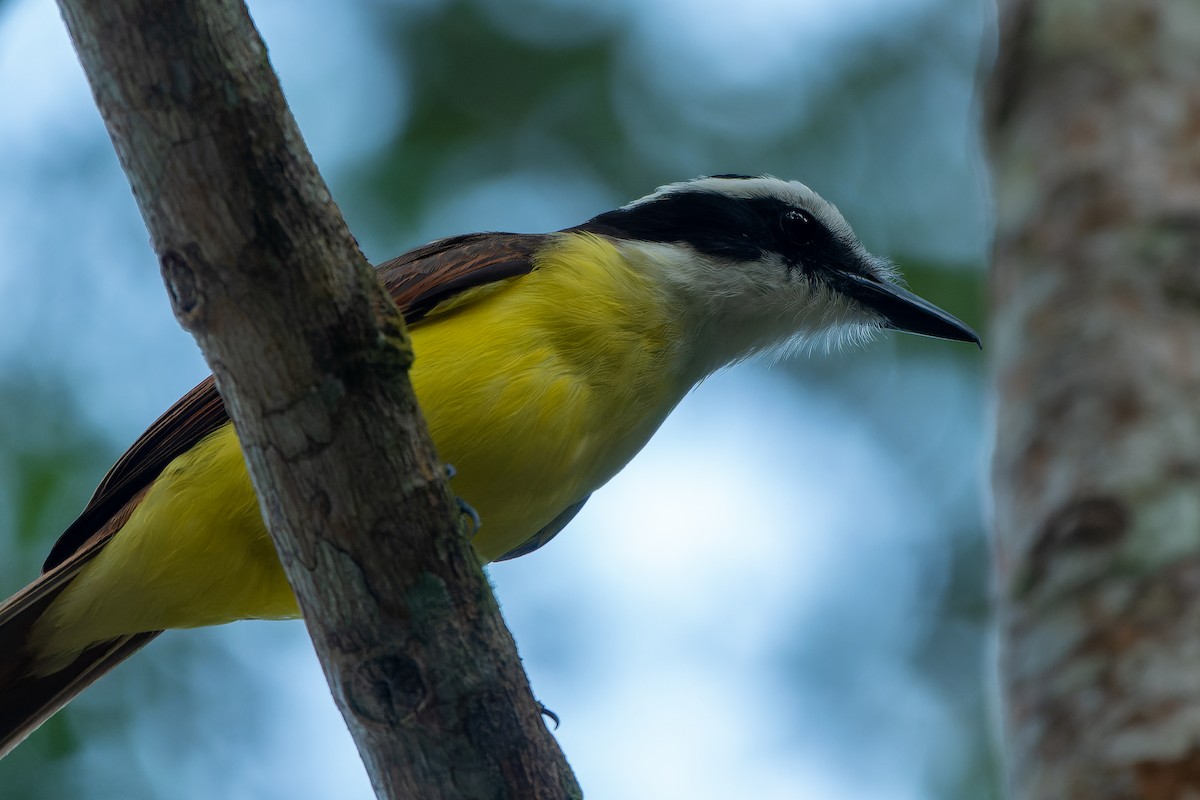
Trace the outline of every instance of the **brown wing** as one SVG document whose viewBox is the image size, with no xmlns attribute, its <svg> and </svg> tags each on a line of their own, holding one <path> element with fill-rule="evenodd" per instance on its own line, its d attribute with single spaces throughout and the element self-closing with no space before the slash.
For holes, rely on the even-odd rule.
<svg viewBox="0 0 1200 800">
<path fill-rule="evenodd" d="M 210 375 L 185 395 L 153 423 L 118 460 L 101 481 L 91 499 L 81 514 L 59 537 L 43 565 L 43 570 L 48 571 L 62 563 L 75 552 L 136 494 L 150 484 L 172 460 L 221 427 L 228 421 L 228 415 Z M 110 529 L 108 535 L 115 533 L 115 529 Z"/>
<path fill-rule="evenodd" d="M 175 459 L 230 420 L 211 375 L 190 391 L 158 419 L 109 470 L 80 516 L 65 530 L 51 550 L 43 568 L 47 572 L 62 563 L 99 532 L 110 538 L 119 526 L 106 526 L 106 522 L 149 484 Z M 533 269 L 532 255 L 546 236 L 499 233 L 482 233 L 442 239 L 409 252 L 377 266 L 379 277 L 410 324 L 417 323 L 437 305 L 468 289 L 526 274 Z"/>
<path fill-rule="evenodd" d="M 529 273 L 533 268 L 532 256 L 548 235 L 532 234 L 478 233 L 439 240 L 378 265 L 381 280 L 405 316 L 406 324 L 416 324 L 438 304 L 469 289 Z"/>
</svg>

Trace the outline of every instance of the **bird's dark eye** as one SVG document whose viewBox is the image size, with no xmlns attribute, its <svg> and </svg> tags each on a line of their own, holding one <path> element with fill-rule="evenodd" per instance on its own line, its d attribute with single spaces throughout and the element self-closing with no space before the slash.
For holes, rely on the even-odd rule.
<svg viewBox="0 0 1200 800">
<path fill-rule="evenodd" d="M 787 210 L 782 216 L 781 224 L 785 233 L 795 239 L 803 241 L 811 238 L 815 224 L 813 218 L 806 212 L 795 209 Z"/>
</svg>

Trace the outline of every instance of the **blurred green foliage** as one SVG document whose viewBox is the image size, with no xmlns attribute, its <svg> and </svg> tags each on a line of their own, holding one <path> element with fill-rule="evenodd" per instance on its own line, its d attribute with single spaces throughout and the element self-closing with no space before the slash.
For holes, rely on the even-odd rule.
<svg viewBox="0 0 1200 800">
<path fill-rule="evenodd" d="M 620 177 L 644 187 L 646 173 L 627 159 L 628 149 L 620 146 L 623 135 L 606 91 L 619 55 L 614 31 L 600 31 L 594 38 L 552 49 L 515 38 L 482 11 L 479 4 L 456 1 L 422 13 L 396 7 L 384 17 L 398 71 L 410 77 L 411 104 L 407 121 L 384 152 L 363 165 L 362 186 L 387 211 L 387 234 L 396 235 L 396 222 L 419 219 L 421 208 L 456 184 L 451 177 L 481 181 L 522 168 L 546 171 L 569 169 Z M 546 163 L 545 155 L 558 158 L 558 163 Z"/>
</svg>

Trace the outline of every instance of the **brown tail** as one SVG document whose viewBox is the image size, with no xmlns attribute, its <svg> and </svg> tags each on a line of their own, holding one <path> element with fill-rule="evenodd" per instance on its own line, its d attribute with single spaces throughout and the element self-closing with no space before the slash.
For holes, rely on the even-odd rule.
<svg viewBox="0 0 1200 800">
<path fill-rule="evenodd" d="M 85 650 L 66 666 L 48 674 L 35 674 L 30 667 L 37 654 L 29 649 L 29 634 L 40 616 L 105 542 L 100 541 L 84 547 L 59 566 L 44 574 L 24 589 L 0 605 L 0 758 L 7 754 L 45 721 L 96 680 L 157 636 L 158 632 L 140 633 L 97 643 Z"/>
</svg>

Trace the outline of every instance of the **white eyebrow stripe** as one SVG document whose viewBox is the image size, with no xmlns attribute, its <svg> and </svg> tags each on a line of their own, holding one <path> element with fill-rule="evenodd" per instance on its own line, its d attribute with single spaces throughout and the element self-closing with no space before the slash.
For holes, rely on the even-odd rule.
<svg viewBox="0 0 1200 800">
<path fill-rule="evenodd" d="M 827 201 L 806 185 L 798 181 L 786 181 L 767 174 L 756 178 L 725 178 L 705 177 L 660 186 L 654 193 L 622 206 L 623 211 L 656 201 L 666 195 L 690 192 L 708 192 L 736 199 L 776 199 L 808 211 L 834 235 L 852 241 L 857 241 L 850 226 L 835 206 Z"/>
</svg>

